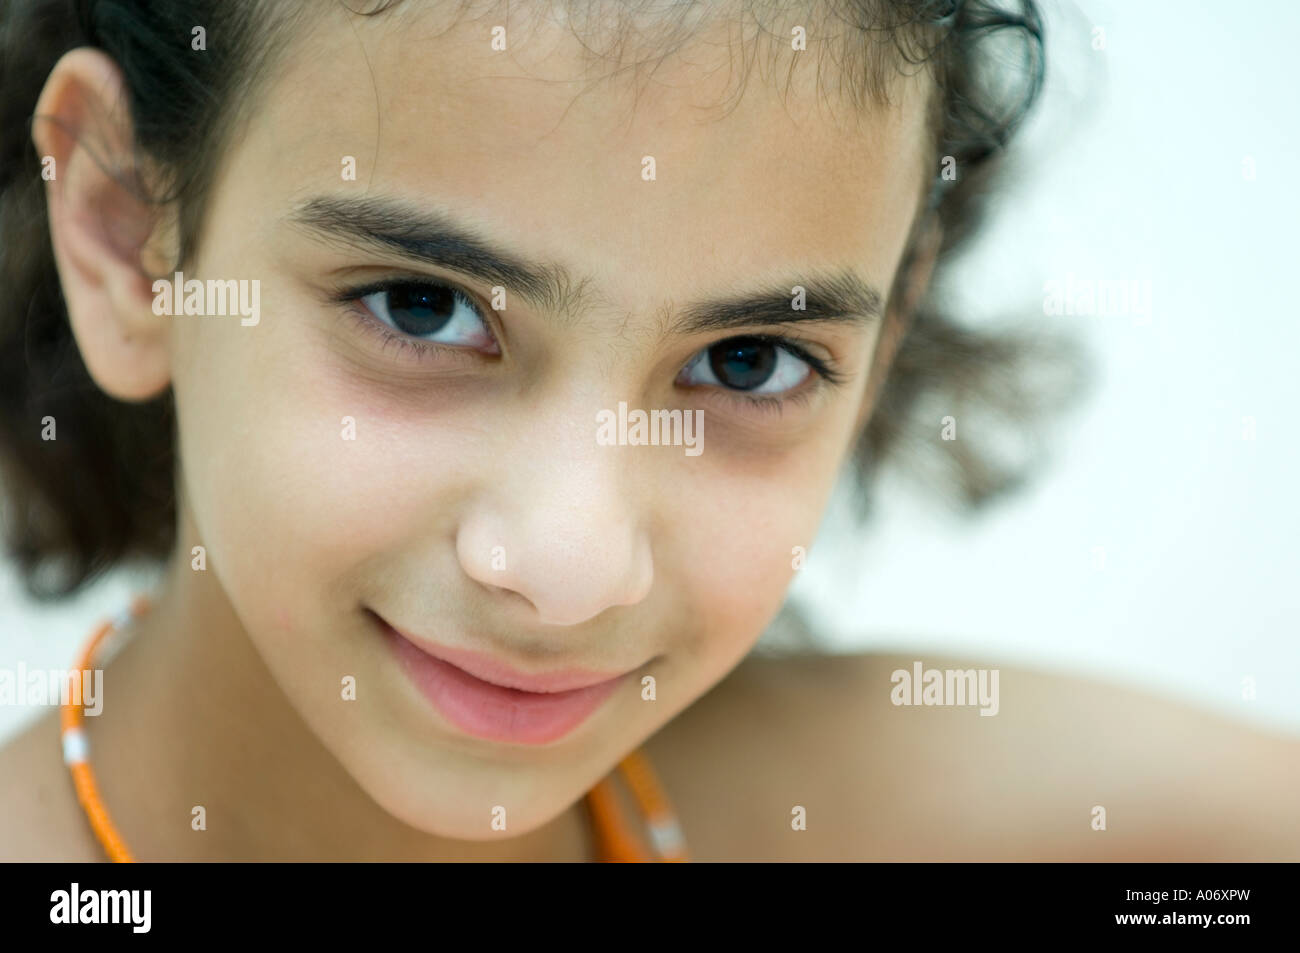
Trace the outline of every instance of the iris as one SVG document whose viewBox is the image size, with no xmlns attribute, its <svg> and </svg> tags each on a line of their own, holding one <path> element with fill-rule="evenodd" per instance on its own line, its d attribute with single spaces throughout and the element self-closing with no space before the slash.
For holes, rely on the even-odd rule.
<svg viewBox="0 0 1300 953">
<path fill-rule="evenodd" d="M 728 387 L 739 390 L 751 390 L 762 385 L 770 378 L 777 363 L 777 348 L 772 343 L 752 338 L 734 338 L 715 345 L 709 349 L 710 366 L 719 382 Z"/>
</svg>

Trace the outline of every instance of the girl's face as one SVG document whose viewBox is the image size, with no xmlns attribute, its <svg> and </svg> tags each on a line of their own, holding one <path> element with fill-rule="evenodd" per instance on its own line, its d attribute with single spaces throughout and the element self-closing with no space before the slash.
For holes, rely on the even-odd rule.
<svg viewBox="0 0 1300 953">
<path fill-rule="evenodd" d="M 291 702 L 365 790 L 395 816 L 426 832 L 469 839 L 492 838 L 492 809 L 505 807 L 510 831 L 524 834 L 558 815 L 624 756 L 721 679 L 745 656 L 779 608 L 792 574 L 793 547 L 809 546 L 835 479 L 863 421 L 882 303 L 887 300 L 927 175 L 921 82 L 899 82 L 891 106 L 858 115 L 816 92 L 817 61 L 747 80 L 727 25 L 704 26 L 678 55 L 612 77 L 565 25 L 537 25 L 496 50 L 488 21 L 444 25 L 416 7 L 371 19 L 327 20 L 300 38 L 262 93 L 246 134 L 236 135 L 215 185 L 199 249 L 184 278 L 259 281 L 259 322 L 219 316 L 170 318 L 186 524 L 249 634 Z M 619 411 L 687 411 L 696 420 L 674 446 L 600 440 L 599 414 L 610 410 L 617 440 Z M 433 654 L 497 683 L 538 689 L 528 694 L 470 677 Z"/>
</svg>

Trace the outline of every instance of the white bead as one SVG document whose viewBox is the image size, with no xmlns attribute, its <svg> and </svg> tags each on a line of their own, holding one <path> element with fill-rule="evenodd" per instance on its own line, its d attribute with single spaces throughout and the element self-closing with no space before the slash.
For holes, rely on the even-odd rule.
<svg viewBox="0 0 1300 953">
<path fill-rule="evenodd" d="M 679 852 L 684 845 L 684 836 L 678 824 L 672 820 L 650 822 L 648 826 L 649 833 L 657 851 L 662 857 Z"/>
<path fill-rule="evenodd" d="M 66 765 L 72 765 L 86 762 L 88 757 L 88 742 L 81 728 L 69 728 L 63 732 L 62 737 L 63 757 Z"/>
</svg>

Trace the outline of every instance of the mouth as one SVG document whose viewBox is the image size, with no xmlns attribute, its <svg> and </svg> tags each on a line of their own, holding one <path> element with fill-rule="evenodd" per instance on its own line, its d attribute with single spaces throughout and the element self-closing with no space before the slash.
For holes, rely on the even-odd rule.
<svg viewBox="0 0 1300 953">
<path fill-rule="evenodd" d="M 544 745 L 568 735 L 588 719 L 632 673 L 604 673 L 581 669 L 568 669 L 537 674 L 520 673 L 490 655 L 428 643 L 398 630 L 369 610 L 408 678 L 442 716 L 466 733 L 484 739 L 515 744 Z"/>
</svg>

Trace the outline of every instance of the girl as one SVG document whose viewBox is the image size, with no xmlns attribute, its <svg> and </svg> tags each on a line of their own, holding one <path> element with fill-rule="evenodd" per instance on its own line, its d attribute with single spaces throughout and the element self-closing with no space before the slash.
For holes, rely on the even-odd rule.
<svg viewBox="0 0 1300 953">
<path fill-rule="evenodd" d="M 972 231 L 976 205 L 1041 76 L 1041 21 L 1030 3 L 935 2 L 540 4 L 214 0 L 15 0 L 3 15 L 3 411 L 12 550 L 36 591 L 66 592 L 133 555 L 166 560 L 159 588 L 90 641 L 76 669 L 103 670 L 102 714 L 88 719 L 75 702 L 39 721 L 1 753 L 0 853 L 11 859 L 286 860 L 559 860 L 1296 857 L 1300 851 L 1286 795 L 1297 783 L 1296 745 L 1098 686 L 1006 671 L 977 673 L 996 714 L 908 705 L 910 658 L 753 657 L 846 462 L 863 471 L 903 438 L 906 414 L 938 385 L 955 386 L 954 409 L 1010 351 L 1006 342 L 962 331 L 925 306 L 932 273 Z M 931 422 L 917 439 L 949 455 L 973 501 L 1005 483 L 972 446 L 946 450 Z"/>
</svg>

